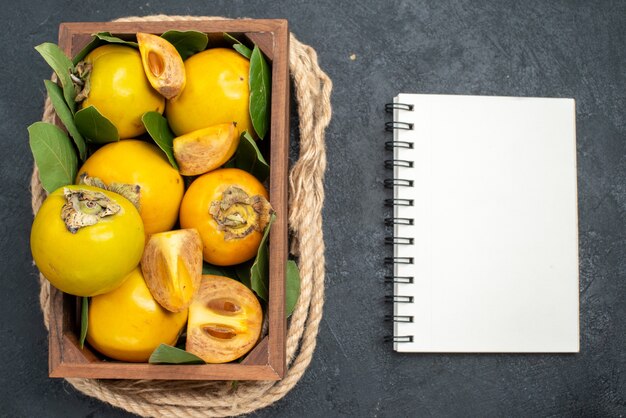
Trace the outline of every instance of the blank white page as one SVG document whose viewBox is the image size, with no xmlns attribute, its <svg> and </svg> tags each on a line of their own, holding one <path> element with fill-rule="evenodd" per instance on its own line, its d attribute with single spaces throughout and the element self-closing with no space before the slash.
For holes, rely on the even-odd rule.
<svg viewBox="0 0 626 418">
<path fill-rule="evenodd" d="M 413 303 L 395 303 L 394 314 L 414 318 L 412 323 L 394 323 L 394 336 L 413 336 L 412 342 L 394 344 L 395 350 L 403 352 L 579 352 L 579 305 L 575 106 L 574 99 L 529 98 L 402 94 L 393 99 L 398 103 L 413 103 L 414 111 L 395 110 L 394 120 L 413 124 L 413 130 L 395 130 L 394 140 L 414 143 L 412 149 L 395 148 L 394 158 L 415 162 L 412 168 L 395 167 L 395 178 L 413 180 L 413 187 L 394 187 L 394 197 L 413 200 L 413 207 L 395 206 L 394 217 L 414 219 L 413 225 L 394 225 L 394 236 L 414 238 L 414 245 L 394 245 L 394 257 L 411 257 L 414 264 L 396 264 L 394 275 L 414 278 L 413 284 L 394 284 L 395 295 L 413 297 Z"/>
</svg>

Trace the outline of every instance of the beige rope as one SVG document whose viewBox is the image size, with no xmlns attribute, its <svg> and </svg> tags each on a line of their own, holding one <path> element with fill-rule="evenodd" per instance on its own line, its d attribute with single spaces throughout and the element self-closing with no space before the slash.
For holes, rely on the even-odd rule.
<svg viewBox="0 0 626 418">
<path fill-rule="evenodd" d="M 220 417 L 245 414 L 272 404 L 287 394 L 299 380 L 311 361 L 322 314 L 324 291 L 324 248 L 321 213 L 324 199 L 323 180 L 326 164 L 324 132 L 331 118 L 330 95 L 333 83 L 319 67 L 315 50 L 290 36 L 290 71 L 293 78 L 298 106 L 300 138 L 300 154 L 290 173 L 289 225 L 292 232 L 292 248 L 298 252 L 301 277 L 301 293 L 287 329 L 286 348 L 288 369 L 283 380 L 276 382 L 241 381 L 235 389 L 231 382 L 67 379 L 78 391 L 141 416 Z M 217 19 L 210 17 L 156 15 L 152 16 L 122 18 L 117 21 L 172 21 Z M 33 213 L 37 212 L 46 196 L 39 180 L 37 169 L 34 168 L 31 183 Z M 49 283 L 40 275 L 40 300 L 45 324 L 48 329 Z M 49 99 L 46 98 L 43 121 L 52 121 L 55 115 Z"/>
</svg>

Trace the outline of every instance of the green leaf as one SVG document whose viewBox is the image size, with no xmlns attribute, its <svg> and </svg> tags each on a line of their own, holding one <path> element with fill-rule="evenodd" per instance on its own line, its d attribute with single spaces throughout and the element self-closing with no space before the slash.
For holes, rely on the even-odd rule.
<svg viewBox="0 0 626 418">
<path fill-rule="evenodd" d="M 74 57 L 72 61 L 74 65 L 77 65 L 80 61 L 84 60 L 87 55 L 93 50 L 102 45 L 106 43 L 94 35 L 93 34 L 91 41 Z"/>
<path fill-rule="evenodd" d="M 235 271 L 238 277 L 240 282 L 249 288 L 252 288 L 251 281 L 251 262 L 246 262 L 235 266 Z"/>
<path fill-rule="evenodd" d="M 35 47 L 35 48 L 57 75 L 63 88 L 63 94 L 65 101 L 72 113 L 75 111 L 76 105 L 74 100 L 77 94 L 76 88 L 70 76 L 70 72 L 74 70 L 74 66 L 72 62 L 56 44 L 50 43 L 43 43 Z"/>
<path fill-rule="evenodd" d="M 258 46 L 255 45 L 251 55 L 250 62 L 249 87 L 250 87 L 249 107 L 250 115 L 254 129 L 259 138 L 263 139 L 269 126 L 270 104 L 271 87 L 270 82 L 270 71 L 269 66 Z"/>
<path fill-rule="evenodd" d="M 202 273 L 204 275 L 212 275 L 228 277 L 236 280 L 238 279 L 237 274 L 233 267 L 217 266 L 204 262 L 203 264 Z"/>
<path fill-rule="evenodd" d="M 300 297 L 300 271 L 295 261 L 291 260 L 287 260 L 287 273 L 285 287 L 285 314 L 288 316 L 292 314 L 297 302 L 298 302 L 298 297 Z"/>
<path fill-rule="evenodd" d="M 300 294 L 300 276 L 299 269 L 295 261 L 288 259 L 286 269 L 286 304 L 285 309 L 287 317 L 291 315 L 294 309 Z"/>
<path fill-rule="evenodd" d="M 224 32 L 224 38 L 228 41 L 232 42 L 232 45 L 235 50 L 245 57 L 249 59 L 252 54 L 252 50 L 246 46 L 238 39 L 229 33 Z"/>
<path fill-rule="evenodd" d="M 79 110 L 74 116 L 74 121 L 77 128 L 81 134 L 93 142 L 102 144 L 110 142 L 114 142 L 119 140 L 119 135 L 116 127 L 93 106 L 87 106 L 89 107 Z"/>
<path fill-rule="evenodd" d="M 68 136 L 62 130 L 56 126 L 45 122 L 36 122 L 28 127 L 30 147 L 36 164 L 39 170 L 39 175 L 43 188 L 50 193 L 62 186 L 73 184 L 76 174 L 78 161 L 75 151 Z"/>
<path fill-rule="evenodd" d="M 184 350 L 164 344 L 160 344 L 153 352 L 150 357 L 148 362 L 151 364 L 207 364 L 201 358 Z"/>
<path fill-rule="evenodd" d="M 248 59 L 250 59 L 252 54 L 252 50 L 251 50 L 246 46 L 240 43 L 233 45 L 233 48 L 242 55 Z"/>
<path fill-rule="evenodd" d="M 254 262 L 250 270 L 250 279 L 251 287 L 261 299 L 268 301 L 269 293 L 268 289 L 269 287 L 269 258 L 267 242 L 272 223 L 275 221 L 276 215 L 272 214 L 266 227 Z"/>
<path fill-rule="evenodd" d="M 223 33 L 224 38 L 229 41 L 233 42 L 232 46 L 235 50 L 248 59 L 250 59 L 252 52 L 249 48 L 236 38 L 233 36 L 227 33 Z"/>
<path fill-rule="evenodd" d="M 112 36 L 110 32 L 100 32 L 93 35 L 94 36 L 98 39 L 102 40 L 106 43 L 112 43 L 126 45 L 131 47 L 138 48 L 138 44 L 136 42 L 128 41 L 122 39 L 114 36 Z"/>
<path fill-rule="evenodd" d="M 87 335 L 88 325 L 89 297 L 82 297 L 81 318 L 81 330 L 80 334 L 79 343 L 81 350 L 84 346 L 84 343 Z"/>
<path fill-rule="evenodd" d="M 87 151 L 86 145 L 84 139 L 76 127 L 72 113 L 64 100 L 62 89 L 55 83 L 49 80 L 43 80 L 52 104 L 57 114 L 72 138 L 79 152 L 80 159 L 84 161 L 86 157 Z"/>
<path fill-rule="evenodd" d="M 173 153 L 173 144 L 174 136 L 169 127 L 167 120 L 160 113 L 153 111 L 147 112 L 142 116 L 142 121 L 149 135 L 166 155 L 171 165 L 178 170 L 179 168 Z"/>
<path fill-rule="evenodd" d="M 129 42 L 113 36 L 110 32 L 100 32 L 92 35 L 92 39 L 72 60 L 75 65 L 84 59 L 90 52 L 98 47 L 108 43 L 116 43 L 130 46 L 138 49 L 138 44 L 134 42 Z"/>
<path fill-rule="evenodd" d="M 255 176 L 260 182 L 264 182 L 270 174 L 270 168 L 260 151 L 255 141 L 246 130 L 244 131 L 241 136 L 239 144 L 233 162 L 233 166 L 248 172 Z"/>
<path fill-rule="evenodd" d="M 205 33 L 194 31 L 183 31 L 171 30 L 162 34 L 161 36 L 172 44 L 177 50 L 181 56 L 182 59 L 185 60 L 196 53 L 204 50 L 207 46 L 208 42 L 208 38 Z"/>
<path fill-rule="evenodd" d="M 233 43 L 233 44 L 240 43 L 241 45 L 241 42 L 236 38 L 232 35 L 226 32 L 223 32 L 223 38 L 227 41 L 229 41 Z"/>
</svg>

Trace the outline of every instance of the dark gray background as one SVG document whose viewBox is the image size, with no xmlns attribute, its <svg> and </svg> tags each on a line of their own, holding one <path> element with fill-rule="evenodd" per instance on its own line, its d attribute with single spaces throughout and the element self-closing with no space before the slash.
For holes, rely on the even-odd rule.
<svg viewBox="0 0 626 418">
<path fill-rule="evenodd" d="M 293 392 L 256 416 L 458 416 L 467 415 L 506 416 L 539 415 L 614 416 L 626 414 L 626 309 L 625 256 L 626 162 L 625 158 L 626 52 L 626 1 L 470 1 L 322 2 L 287 1 L 265 2 L 237 1 L 70 1 L 52 0 L 36 6 L 32 1 L 3 7 L 0 78 L 1 176 L 4 185 L 0 198 L 1 219 L 0 346 L 0 416 L 121 417 L 128 414 L 81 395 L 63 381 L 47 378 L 47 341 L 39 308 L 36 270 L 32 267 L 28 243 L 30 223 L 29 177 L 32 164 L 25 127 L 40 118 L 45 89 L 42 81 L 51 72 L 32 48 L 43 41 L 56 41 L 58 24 L 63 21 L 101 21 L 123 16 L 156 13 L 288 18 L 297 38 L 318 50 L 320 63 L 334 81 L 332 122 L 327 132 L 328 170 L 326 179 L 325 236 L 327 247 L 326 303 L 316 352 L 311 366 Z M 382 302 L 386 290 L 383 280 L 384 235 L 383 146 L 385 139 L 383 105 L 400 91 L 409 92 L 575 97 L 577 104 L 578 164 L 580 229 L 581 353 L 577 355 L 397 355 L 381 339 L 391 328 L 382 320 L 389 307 Z"/>
</svg>

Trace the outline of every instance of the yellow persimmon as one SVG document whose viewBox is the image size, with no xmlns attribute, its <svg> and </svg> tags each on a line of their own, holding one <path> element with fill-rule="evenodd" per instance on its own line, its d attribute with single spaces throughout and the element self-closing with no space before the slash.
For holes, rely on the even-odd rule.
<svg viewBox="0 0 626 418">
<path fill-rule="evenodd" d="M 84 185 L 68 185 L 57 190 L 48 196 L 37 213 L 32 226 L 30 241 L 33 258 L 38 268 L 53 285 L 64 292 L 79 296 L 94 296 L 114 289 L 121 284 L 127 274 L 138 265 L 142 255 L 145 240 L 143 224 L 137 211 L 130 201 L 115 193 Z"/>
<path fill-rule="evenodd" d="M 90 52 L 83 62 L 90 67 L 86 74 L 85 88 L 82 94 L 87 96 L 81 103 L 80 107 L 85 108 L 92 105 L 116 127 L 119 135 L 122 139 L 135 137 L 145 132 L 145 128 L 141 120 L 142 115 L 149 111 L 164 112 L 165 100 L 150 84 L 144 72 L 141 57 L 139 51 L 129 46 L 112 44 L 108 44 L 99 47 Z"/>
<path fill-rule="evenodd" d="M 92 179 L 99 179 L 106 187 L 123 194 L 130 194 L 129 199 L 138 203 L 146 234 L 150 234 L 170 230 L 176 222 L 180 204 L 184 191 L 184 186 L 182 178 L 176 169 L 172 167 L 163 153 L 156 145 L 137 140 L 125 140 L 108 144 L 100 148 L 91 156 L 87 160 L 78 172 L 77 182 L 86 182 L 93 185 L 100 185 Z"/>
<path fill-rule="evenodd" d="M 195 228 L 200 234 L 203 244 L 203 259 L 211 264 L 223 266 L 239 264 L 250 259 L 256 255 L 265 228 L 273 211 L 268 201 L 268 193 L 262 184 L 252 175 L 242 170 L 234 168 L 226 168 L 212 171 L 197 178 L 188 189 L 181 204 L 180 215 L 181 228 Z"/>
<path fill-rule="evenodd" d="M 99 352 L 113 359 L 131 362 L 144 362 L 148 360 L 152 352 L 161 344 L 174 345 L 187 319 L 187 310 L 177 313 L 170 312 L 161 307 L 153 298 L 144 280 L 141 270 L 137 267 L 127 277 L 124 283 L 113 291 L 90 299 L 87 339 L 88 343 Z"/>
<path fill-rule="evenodd" d="M 235 123 L 240 132 L 247 130 L 251 132 L 252 126 L 249 113 L 249 61 L 234 50 L 222 48 L 214 48 L 195 54 L 185 61 L 186 85 L 182 93 L 177 97 L 167 102 L 165 114 L 174 133 L 179 136 L 196 130 L 223 123 Z"/>
</svg>

